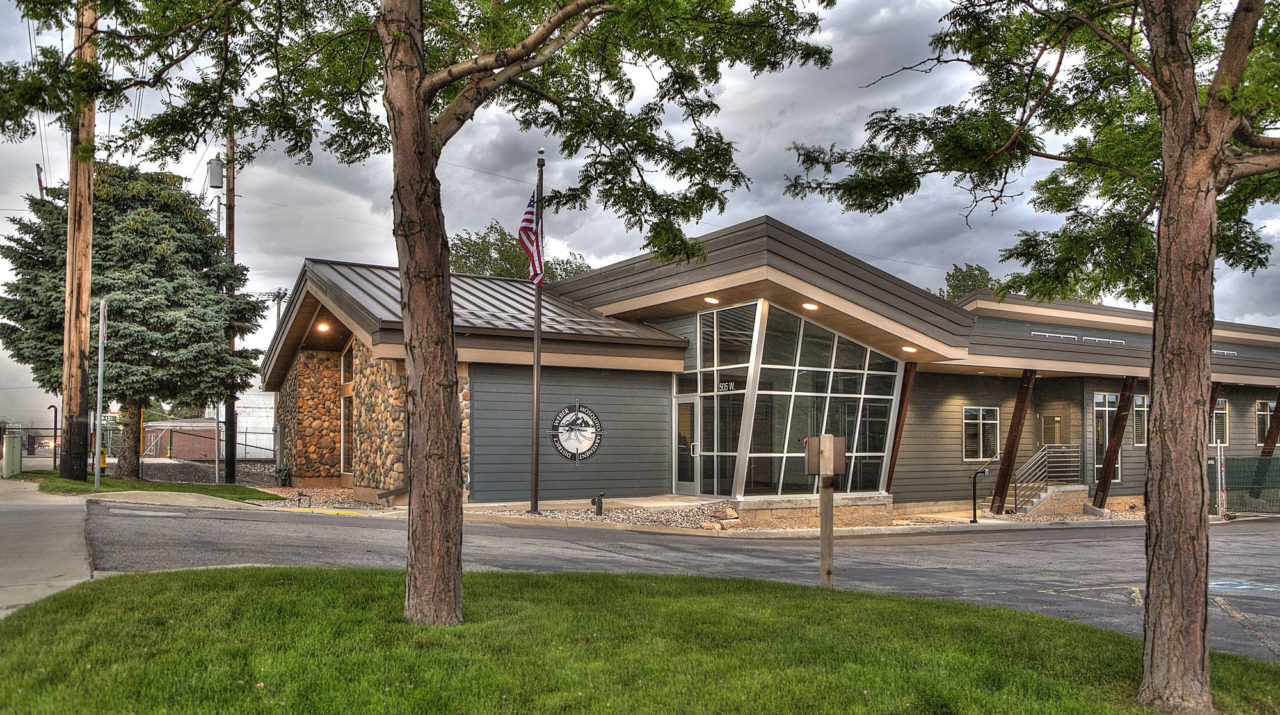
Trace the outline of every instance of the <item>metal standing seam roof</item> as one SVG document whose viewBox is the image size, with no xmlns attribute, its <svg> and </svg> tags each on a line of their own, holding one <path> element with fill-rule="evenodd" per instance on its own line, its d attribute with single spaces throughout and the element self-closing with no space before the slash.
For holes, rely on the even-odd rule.
<svg viewBox="0 0 1280 715">
<path fill-rule="evenodd" d="M 533 330 L 535 287 L 529 280 L 458 274 L 451 277 L 455 332 L 502 332 L 527 333 Z M 335 289 L 345 294 L 343 303 L 354 304 L 369 322 L 381 327 L 401 327 L 400 298 L 400 282 L 397 268 L 307 258 L 304 268 L 320 287 Z M 543 291 L 542 331 L 544 335 L 557 335 L 575 339 L 599 339 L 628 343 L 684 346 L 687 341 L 683 338 L 645 324 L 608 317 L 575 302 Z"/>
</svg>

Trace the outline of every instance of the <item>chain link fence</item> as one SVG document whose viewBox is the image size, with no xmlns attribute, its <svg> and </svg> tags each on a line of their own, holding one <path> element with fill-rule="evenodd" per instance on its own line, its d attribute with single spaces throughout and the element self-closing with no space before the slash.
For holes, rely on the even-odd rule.
<svg viewBox="0 0 1280 715">
<path fill-rule="evenodd" d="M 1209 460 L 1210 506 L 1211 513 L 1220 513 L 1219 499 L 1224 490 L 1218 485 L 1222 482 L 1225 486 L 1225 503 L 1227 512 L 1262 513 L 1280 514 L 1280 457 L 1224 457 L 1223 469 L 1219 470 L 1216 457 Z"/>
</svg>

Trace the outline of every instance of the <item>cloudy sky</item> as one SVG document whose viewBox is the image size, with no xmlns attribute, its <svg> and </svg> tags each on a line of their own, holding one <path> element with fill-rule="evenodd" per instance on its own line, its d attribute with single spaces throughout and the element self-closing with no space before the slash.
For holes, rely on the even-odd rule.
<svg viewBox="0 0 1280 715">
<path fill-rule="evenodd" d="M 717 123 L 738 146 L 740 163 L 752 180 L 751 190 L 734 193 L 726 211 L 688 229 L 696 236 L 766 213 L 917 285 L 936 289 L 953 263 L 982 263 L 998 275 L 1017 268 L 998 265 L 998 251 L 1012 244 L 1017 230 L 1055 227 L 1057 219 L 1015 202 L 992 215 L 983 210 L 964 220 L 969 197 L 944 180 L 928 183 L 920 193 L 880 216 L 848 214 L 820 199 L 794 200 L 781 194 L 786 175 L 797 173 L 791 142 L 853 145 L 861 140 L 863 123 L 872 111 L 889 106 L 921 111 L 962 98 L 972 78 L 954 66 L 929 75 L 905 74 L 866 88 L 875 78 L 925 57 L 928 40 L 947 4 L 938 0 L 900 1 L 860 0 L 842 2 L 824 18 L 822 41 L 834 48 L 834 65 L 826 70 L 802 68 L 754 79 L 742 72 L 729 73 L 718 91 L 723 109 Z M 383 156 L 359 166 L 343 166 L 318 153 L 314 165 L 298 166 L 284 154 L 265 155 L 237 176 L 237 260 L 249 266 L 251 292 L 292 286 L 305 256 L 395 264 L 395 249 L 390 233 L 391 160 Z M 445 216 L 450 233 L 481 229 L 495 217 L 514 230 L 534 183 L 537 148 L 548 147 L 547 185 L 555 187 L 571 185 L 578 166 L 572 158 L 554 156 L 555 141 L 519 132 L 513 121 L 498 112 L 482 113 L 445 148 L 441 170 Z M 595 267 L 638 254 L 642 240 L 605 212 L 598 209 L 547 217 L 548 251 L 555 256 L 577 250 Z M 22 215 L 23 195 L 36 192 L 35 164 L 44 163 L 47 184 L 67 180 L 66 139 L 56 127 L 48 127 L 45 143 L 0 144 L 0 219 Z M 1272 268 L 1253 277 L 1219 271 L 1217 294 L 1218 318 L 1280 327 L 1280 276 Z M 45 423 L 52 398 L 31 387 L 27 371 L 0 350 L 0 418 Z M 28 29 L 11 4 L 0 5 L 0 62 L 29 58 Z M 200 193 L 205 182 L 204 164 L 219 147 L 189 155 L 168 168 L 190 179 L 190 190 Z M 1253 215 L 1268 241 L 1280 241 L 1280 210 L 1272 206 Z M 274 330 L 274 310 L 249 344 L 264 348 Z M 120 125 L 121 116 L 99 115 L 98 129 Z M 1049 167 L 1041 165 L 1020 182 L 1025 189 Z M 12 275 L 0 260 L 0 282 Z"/>
</svg>

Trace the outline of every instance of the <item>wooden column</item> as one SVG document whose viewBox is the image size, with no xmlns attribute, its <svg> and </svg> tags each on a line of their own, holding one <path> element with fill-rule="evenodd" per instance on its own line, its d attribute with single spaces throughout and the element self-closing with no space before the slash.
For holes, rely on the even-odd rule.
<svg viewBox="0 0 1280 715">
<path fill-rule="evenodd" d="M 917 367 L 917 362 L 907 362 L 904 366 L 903 381 L 897 409 L 893 439 L 885 484 L 885 491 L 889 492 L 892 484 L 907 412 Z"/>
<path fill-rule="evenodd" d="M 1276 403 L 1271 414 L 1267 432 L 1260 456 L 1263 457 L 1269 457 L 1273 456 L 1278 437 L 1280 437 L 1280 394 L 1276 399 Z"/>
<path fill-rule="evenodd" d="M 1130 376 L 1125 378 L 1117 407 L 1116 415 L 1111 427 L 1104 459 L 1098 474 L 1093 506 L 1100 509 L 1105 508 L 1111 483 L 1124 435 L 1128 417 L 1132 409 L 1133 398 L 1138 378 Z"/>
<path fill-rule="evenodd" d="M 1024 423 L 1037 373 L 1036 370 L 1024 370 L 1021 381 L 1013 414 L 1011 418 L 1004 449 L 1001 455 L 1000 465 L 991 505 L 991 512 L 995 514 L 1003 513 L 1007 493 L 1012 477 Z"/>
<path fill-rule="evenodd" d="M 90 339 L 90 307 L 93 205 L 92 196 L 96 103 L 91 94 L 78 100 L 73 116 L 73 126 L 70 133 L 67 231 L 62 378 L 62 428 L 60 477 L 86 482 L 89 451 L 88 354 Z M 83 0 L 78 4 L 75 37 L 75 54 L 78 62 L 96 64 L 96 45 L 93 36 L 96 31 L 97 13 L 93 0 Z"/>
</svg>

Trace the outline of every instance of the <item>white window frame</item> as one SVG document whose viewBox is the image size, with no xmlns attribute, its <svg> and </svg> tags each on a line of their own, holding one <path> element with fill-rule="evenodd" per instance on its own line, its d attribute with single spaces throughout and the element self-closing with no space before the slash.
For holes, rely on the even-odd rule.
<svg viewBox="0 0 1280 715">
<path fill-rule="evenodd" d="M 1223 414 L 1223 423 L 1225 435 L 1221 435 L 1222 439 L 1221 443 L 1223 447 L 1230 446 L 1230 420 L 1229 401 L 1225 398 L 1218 398 L 1211 416 L 1210 426 L 1210 435 L 1209 446 L 1215 446 L 1219 443 L 1217 439 L 1220 435 L 1217 435 L 1216 429 L 1217 417 L 1219 413 Z M 1218 404 L 1222 405 L 1221 409 L 1218 408 Z"/>
<path fill-rule="evenodd" d="M 1257 400 L 1255 403 L 1255 432 L 1258 425 L 1257 416 L 1264 416 L 1266 428 L 1256 434 L 1257 442 L 1257 446 L 1264 446 L 1266 434 L 1270 427 L 1270 421 L 1273 411 L 1274 401 L 1266 400 Z"/>
<path fill-rule="evenodd" d="M 1150 399 L 1149 395 L 1143 395 L 1135 394 L 1133 398 L 1133 421 L 1134 419 L 1132 442 L 1134 447 L 1148 446 L 1149 432 Z M 1140 423 L 1143 428 L 1142 432 L 1144 439 L 1141 441 L 1138 440 L 1138 426 Z"/>
<path fill-rule="evenodd" d="M 1095 483 L 1099 481 L 1100 469 L 1102 465 L 1099 458 L 1099 450 L 1105 455 L 1106 445 L 1099 441 L 1097 431 L 1097 423 L 1099 411 L 1110 413 L 1105 432 L 1104 439 L 1109 440 L 1110 428 L 1119 413 L 1120 393 L 1095 392 L 1092 405 L 1093 421 L 1092 429 L 1095 436 L 1094 463 L 1093 479 Z M 1110 483 L 1114 484 L 1122 482 L 1123 442 L 1122 438 L 1121 450 L 1117 458 L 1115 468 L 1115 475 Z M 1107 407 L 1106 397 L 1116 397 L 1116 408 Z M 1102 407 L 1098 406 L 1097 399 L 1099 395 L 1104 396 Z"/>
<path fill-rule="evenodd" d="M 962 462 L 981 462 L 990 460 L 1000 453 L 1000 407 L 966 405 L 961 408 L 962 428 Z M 978 445 L 978 457 L 974 458 L 966 456 L 968 452 L 966 443 L 967 435 L 966 426 L 971 423 L 979 424 Z M 982 425 L 994 424 L 995 432 L 995 450 L 993 454 L 987 455 L 983 454 Z M 978 410 L 978 420 L 966 419 L 965 410 Z M 983 419 L 982 415 L 985 410 L 991 410 L 995 412 L 994 421 Z"/>
</svg>

